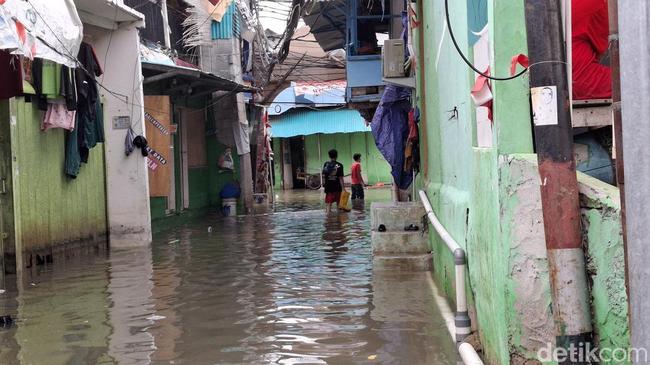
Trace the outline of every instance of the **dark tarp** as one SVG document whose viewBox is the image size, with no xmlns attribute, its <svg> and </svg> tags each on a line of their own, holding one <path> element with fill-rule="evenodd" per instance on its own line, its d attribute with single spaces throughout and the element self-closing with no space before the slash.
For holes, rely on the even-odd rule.
<svg viewBox="0 0 650 365">
<path fill-rule="evenodd" d="M 387 161 L 391 166 L 391 172 L 396 184 L 401 189 L 406 189 L 411 185 L 413 178 L 413 170 L 404 170 L 406 142 L 409 136 L 409 129 L 408 114 L 411 109 L 411 90 L 406 88 L 391 85 L 387 85 L 385 89 L 378 107 L 373 118 L 371 128 L 377 147 Z"/>
</svg>

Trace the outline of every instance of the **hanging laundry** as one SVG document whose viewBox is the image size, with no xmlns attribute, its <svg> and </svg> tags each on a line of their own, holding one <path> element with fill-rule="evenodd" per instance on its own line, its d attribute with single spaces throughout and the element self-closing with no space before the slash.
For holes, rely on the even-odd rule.
<svg viewBox="0 0 650 365">
<path fill-rule="evenodd" d="M 48 99 L 53 99 L 60 98 L 61 82 L 61 66 L 51 61 L 50 61 L 37 58 L 33 60 L 32 67 L 32 77 L 34 82 L 34 86 L 36 94 L 36 103 L 39 109 L 45 111 L 48 109 Z"/>
<path fill-rule="evenodd" d="M 103 115 L 99 98 L 99 93 L 95 77 L 101 76 L 103 72 L 93 48 L 88 43 L 82 42 L 77 56 L 80 66 L 75 69 L 73 73 L 62 69 L 58 69 L 59 82 L 57 90 L 65 99 L 66 104 L 76 109 L 76 124 L 74 129 L 66 135 L 65 173 L 73 179 L 78 175 L 82 163 L 88 163 L 91 148 L 95 147 L 97 143 L 104 142 L 103 125 Z M 73 97 L 76 92 L 76 105 Z"/>
<path fill-rule="evenodd" d="M 79 53 L 77 57 L 82 66 L 75 69 L 75 81 L 77 93 L 77 143 L 81 162 L 87 163 L 89 156 L 89 150 L 94 147 L 99 142 L 103 142 L 103 116 L 101 112 L 101 106 L 99 102 L 99 94 L 97 84 L 95 77 L 101 76 L 103 72 L 93 48 L 88 43 L 82 42 Z"/>
<path fill-rule="evenodd" d="M 75 120 L 76 112 L 68 110 L 65 104 L 61 103 L 49 103 L 47 110 L 42 121 L 41 128 L 42 131 L 46 131 L 53 128 L 62 128 L 70 131 L 74 129 L 75 125 Z"/>
<path fill-rule="evenodd" d="M 407 138 L 405 153 L 404 172 L 409 172 L 414 171 L 419 172 L 420 165 L 419 144 L 419 130 L 418 126 L 419 120 L 419 112 L 417 108 L 413 108 L 408 114 L 409 134 Z"/>
<path fill-rule="evenodd" d="M 612 98 L 612 75 L 610 66 L 601 64 L 600 60 L 607 51 L 609 43 L 609 29 L 608 4 L 606 0 L 575 0 L 571 3 L 572 9 L 572 52 L 573 98 L 578 100 Z"/>
<path fill-rule="evenodd" d="M 66 133 L 65 159 L 64 166 L 64 171 L 67 176 L 74 179 L 78 176 L 80 170 L 81 162 L 81 158 L 79 153 L 78 140 L 78 128 L 76 128 Z M 77 121 L 78 119 L 78 113 L 77 115 Z"/>
<path fill-rule="evenodd" d="M 130 128 L 129 128 L 126 135 L 125 140 L 125 152 L 126 156 L 129 156 L 135 149 L 134 141 L 136 136 L 134 131 Z"/>
<path fill-rule="evenodd" d="M 141 152 L 142 156 L 147 157 L 149 154 L 148 142 L 144 136 L 139 135 L 135 137 L 133 141 L 133 145 L 141 149 Z"/>
<path fill-rule="evenodd" d="M 21 94 L 23 91 L 23 82 L 22 77 L 20 56 L 13 55 L 5 51 L 0 51 L 0 78 L 3 82 L 0 82 L 0 99 L 6 99 L 14 97 Z"/>
<path fill-rule="evenodd" d="M 69 111 L 73 111 L 77 109 L 77 93 L 75 81 L 75 70 L 65 66 L 61 66 L 61 75 L 60 90 L 59 94 L 65 99 L 66 106 Z"/>
</svg>

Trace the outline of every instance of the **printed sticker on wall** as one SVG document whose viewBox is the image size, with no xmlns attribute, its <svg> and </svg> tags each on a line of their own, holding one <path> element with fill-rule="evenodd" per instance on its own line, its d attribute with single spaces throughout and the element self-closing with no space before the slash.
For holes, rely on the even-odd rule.
<svg viewBox="0 0 650 365">
<path fill-rule="evenodd" d="M 158 163 L 149 157 L 145 157 L 147 164 L 148 168 L 153 171 L 155 171 L 157 168 L 158 167 Z"/>
<path fill-rule="evenodd" d="M 531 88 L 531 97 L 533 112 L 533 118 L 535 126 L 558 125 L 558 114 L 557 91 L 557 86 L 543 86 L 539 87 Z"/>
</svg>

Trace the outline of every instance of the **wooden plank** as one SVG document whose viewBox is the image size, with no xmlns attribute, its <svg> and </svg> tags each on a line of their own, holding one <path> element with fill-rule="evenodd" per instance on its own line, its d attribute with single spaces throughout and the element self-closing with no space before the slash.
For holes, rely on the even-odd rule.
<svg viewBox="0 0 650 365">
<path fill-rule="evenodd" d="M 574 108 L 572 115 L 572 124 L 573 128 L 588 127 L 603 127 L 612 125 L 613 117 L 611 106 L 604 106 L 586 107 Z"/>
<path fill-rule="evenodd" d="M 149 169 L 149 185 L 151 197 L 168 197 L 171 190 L 171 177 L 173 170 L 170 162 L 170 157 L 173 152 L 171 148 L 172 141 L 171 134 L 165 134 L 150 121 L 145 121 L 146 131 L 146 137 L 151 148 L 163 155 L 168 161 L 166 165 L 158 164 L 156 170 Z M 167 131 L 171 131 L 171 104 L 169 96 L 144 96 L 145 112 L 149 114 L 163 126 Z"/>
</svg>

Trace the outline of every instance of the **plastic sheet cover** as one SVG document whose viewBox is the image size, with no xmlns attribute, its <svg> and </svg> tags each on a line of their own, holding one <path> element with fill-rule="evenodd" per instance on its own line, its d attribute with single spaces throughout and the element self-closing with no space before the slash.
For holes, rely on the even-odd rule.
<svg viewBox="0 0 650 365">
<path fill-rule="evenodd" d="M 83 27 L 75 6 L 72 0 L 0 0 L 0 48 L 15 54 L 20 54 L 33 59 L 35 57 L 46 59 L 71 67 L 76 67 L 75 59 L 78 53 L 83 36 Z"/>
</svg>

